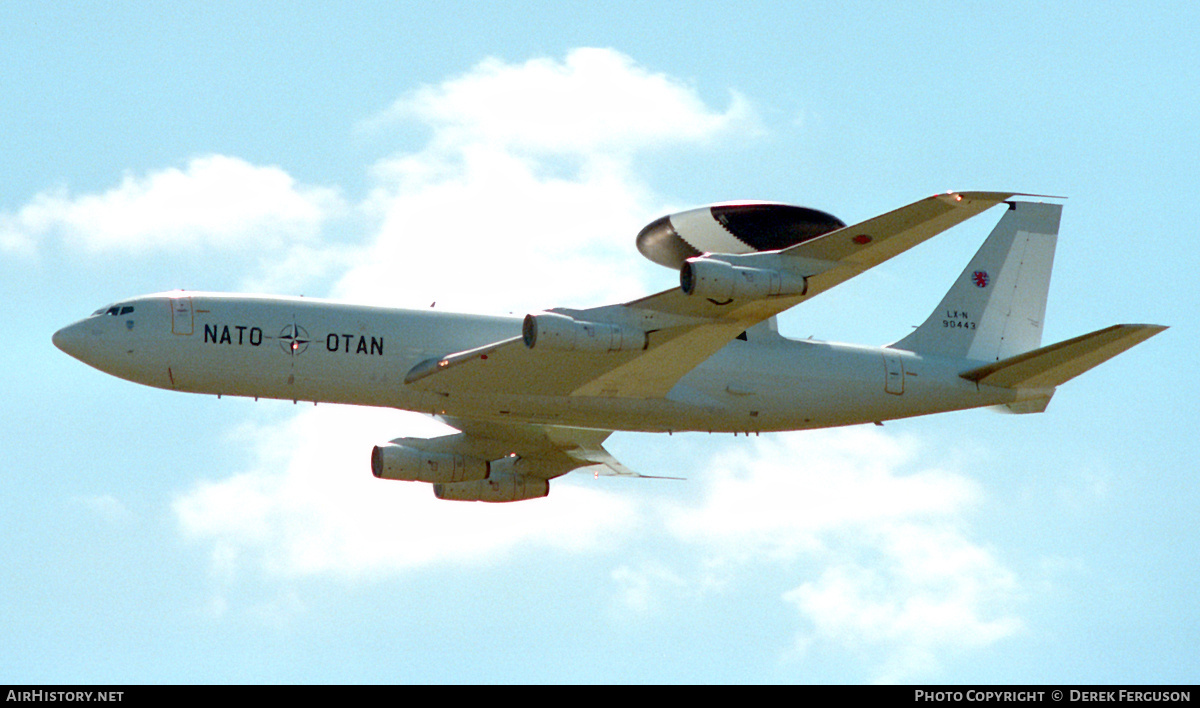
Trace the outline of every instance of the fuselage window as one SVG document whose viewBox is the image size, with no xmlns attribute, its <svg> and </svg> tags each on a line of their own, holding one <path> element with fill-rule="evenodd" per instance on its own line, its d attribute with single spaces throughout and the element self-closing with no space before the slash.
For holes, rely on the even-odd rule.
<svg viewBox="0 0 1200 708">
<path fill-rule="evenodd" d="M 132 313 L 134 310 L 134 306 L 122 306 L 120 310 L 120 315 L 124 315 Z"/>
</svg>

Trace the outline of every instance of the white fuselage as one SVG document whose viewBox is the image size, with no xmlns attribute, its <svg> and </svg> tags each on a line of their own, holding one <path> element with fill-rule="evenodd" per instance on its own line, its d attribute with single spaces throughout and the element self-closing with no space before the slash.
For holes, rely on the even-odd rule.
<svg viewBox="0 0 1200 708">
<path fill-rule="evenodd" d="M 892 349 L 787 339 L 766 331 L 732 342 L 680 380 L 664 399 L 527 395 L 529 382 L 511 381 L 505 388 L 440 394 L 406 384 L 405 375 L 420 362 L 521 335 L 521 319 L 347 305 L 314 299 L 177 292 L 145 296 L 124 301 L 112 314 L 98 313 L 56 333 L 55 343 L 73 356 L 107 373 L 142 384 L 184 392 L 390 407 L 476 420 L 561 425 L 612 430 L 750 432 L 830 427 L 1014 402 L 1020 396 L 1037 394 L 977 385 L 957 375 L 977 363 Z"/>
</svg>

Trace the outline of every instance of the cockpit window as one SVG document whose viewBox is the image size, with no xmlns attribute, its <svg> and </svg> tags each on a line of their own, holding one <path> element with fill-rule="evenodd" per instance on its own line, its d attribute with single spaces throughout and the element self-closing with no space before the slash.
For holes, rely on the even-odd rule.
<svg viewBox="0 0 1200 708">
<path fill-rule="evenodd" d="M 134 306 L 118 304 L 99 309 L 92 313 L 92 316 L 104 315 L 115 316 L 131 314 L 134 310 Z"/>
</svg>

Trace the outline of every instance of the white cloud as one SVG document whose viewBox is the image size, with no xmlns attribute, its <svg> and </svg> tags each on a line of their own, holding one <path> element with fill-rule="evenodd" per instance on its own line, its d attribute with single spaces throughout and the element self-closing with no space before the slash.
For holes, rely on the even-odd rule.
<svg viewBox="0 0 1200 708">
<path fill-rule="evenodd" d="M 986 550 L 967 539 L 959 530 L 935 524 L 903 524 L 878 528 L 849 542 L 836 543 L 835 548 L 842 557 L 825 566 L 816 580 L 804 583 L 784 595 L 784 599 L 796 606 L 809 629 L 800 635 L 800 645 L 808 647 L 826 642 L 875 657 L 875 681 L 889 683 L 937 673 L 943 657 L 960 655 L 1015 635 L 1024 627 L 1013 609 L 1021 594 L 1015 575 Z"/>
<path fill-rule="evenodd" d="M 798 610 L 803 627 L 796 643 L 804 651 L 824 644 L 852 650 L 871 658 L 877 681 L 892 682 L 937 672 L 939 659 L 993 644 L 1020 631 L 1022 624 L 1014 609 L 1021 593 L 1015 574 L 985 548 L 972 541 L 964 529 L 967 515 L 983 496 L 977 485 L 959 474 L 917 464 L 928 453 L 916 440 L 892 437 L 867 427 L 797 433 L 759 439 L 715 459 L 706 477 L 706 497 L 699 506 L 675 508 L 667 517 L 675 535 L 702 548 L 711 562 L 732 569 L 759 568 L 765 562 L 817 574 L 782 596 Z"/>
<path fill-rule="evenodd" d="M 569 179 L 539 176 L 536 165 L 499 150 L 475 150 L 458 171 L 426 180 L 419 160 L 398 160 L 387 167 L 389 181 L 373 198 L 381 220 L 377 234 L 355 257 L 357 265 L 349 269 L 333 289 L 336 298 L 423 307 L 436 300 L 443 307 L 462 310 L 518 313 L 559 305 L 589 306 L 645 295 L 644 271 L 632 246 L 635 233 L 656 213 L 646 188 L 621 169 L 596 169 Z"/>
<path fill-rule="evenodd" d="M 638 150 L 704 143 L 735 129 L 746 131 L 755 129 L 756 117 L 746 100 L 734 92 L 729 109 L 721 113 L 709 109 L 693 88 L 665 74 L 648 72 L 625 55 L 609 49 L 585 48 L 572 50 L 563 61 L 540 57 L 517 65 L 494 59 L 486 60 L 462 77 L 417 90 L 402 98 L 373 123 L 380 126 L 397 119 L 413 119 L 435 127 L 434 146 L 457 150 L 466 145 L 483 144 L 518 153 L 577 155 L 593 160 L 597 155 L 628 154 Z"/>
<path fill-rule="evenodd" d="M 395 103 L 380 124 L 400 116 L 421 121 L 434 132 L 422 151 L 384 159 L 371 170 L 378 185 L 365 207 L 380 221 L 377 233 L 333 291 L 338 298 L 423 306 L 435 301 L 450 309 L 520 313 L 553 306 L 589 306 L 645 295 L 645 265 L 631 249 L 636 232 L 665 208 L 631 168 L 629 157 L 638 150 L 713 140 L 753 123 L 751 111 L 741 98 L 723 114 L 709 109 L 693 90 L 663 75 L 650 73 L 613 50 L 583 49 L 571 52 L 564 61 L 537 59 L 514 65 L 488 59 L 463 76 L 413 92 Z"/>
<path fill-rule="evenodd" d="M 725 542 L 786 558 L 821 548 L 820 533 L 850 524 L 878 523 L 916 517 L 936 517 L 954 513 L 977 499 L 978 489 L 964 478 L 933 468 L 901 477 L 896 470 L 913 458 L 918 444 L 913 440 L 891 437 L 860 426 L 843 430 L 808 432 L 755 438 L 713 460 L 710 496 L 703 507 L 678 511 L 669 522 L 677 535 L 699 543 Z"/>
<path fill-rule="evenodd" d="M 120 185 L 100 194 L 72 196 L 64 189 L 41 193 L 14 214 L 0 214 L 0 249 L 28 251 L 48 235 L 60 235 L 65 241 L 89 252 L 142 252 L 170 249 L 187 252 L 203 246 L 239 251 L 253 251 L 315 239 L 325 221 L 344 207 L 335 190 L 297 185 L 287 173 L 276 167 L 255 166 L 237 158 L 214 155 L 191 159 L 184 169 L 168 168 L 140 176 L 126 175 Z"/>
<path fill-rule="evenodd" d="M 449 430 L 421 415 L 351 407 L 321 406 L 307 409 L 281 424 L 247 425 L 238 436 L 253 443 L 255 460 L 247 472 L 198 485 L 175 501 L 175 510 L 186 538 L 211 545 L 213 568 L 229 582 L 247 570 L 288 577 L 327 574 L 351 578 L 377 576 L 433 564 L 495 563 L 514 549 L 532 546 L 570 551 L 591 550 L 611 542 L 633 526 L 633 500 L 570 485 L 558 485 L 550 498 L 506 505 L 441 502 L 434 497 L 430 484 L 378 481 L 369 472 L 370 447 L 401 434 L 436 436 Z"/>
</svg>

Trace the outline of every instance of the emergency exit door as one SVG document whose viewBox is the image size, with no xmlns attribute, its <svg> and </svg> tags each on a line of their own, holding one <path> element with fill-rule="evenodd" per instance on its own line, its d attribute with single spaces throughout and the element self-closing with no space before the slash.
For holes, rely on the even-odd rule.
<svg viewBox="0 0 1200 708">
<path fill-rule="evenodd" d="M 887 353 L 883 355 L 885 366 L 885 391 L 890 394 L 900 395 L 904 393 L 904 380 L 905 376 L 902 359 L 898 355 Z"/>
<path fill-rule="evenodd" d="M 174 297 L 170 299 L 171 309 L 172 333 L 178 335 L 190 335 L 193 333 L 194 321 L 194 317 L 191 297 L 184 296 L 182 297 Z"/>
</svg>

